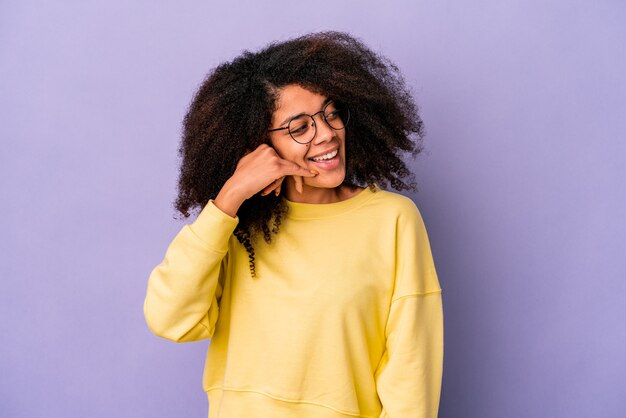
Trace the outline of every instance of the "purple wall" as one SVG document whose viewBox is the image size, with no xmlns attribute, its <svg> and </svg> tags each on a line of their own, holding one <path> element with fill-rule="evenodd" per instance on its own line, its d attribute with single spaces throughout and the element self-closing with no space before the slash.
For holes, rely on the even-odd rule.
<svg viewBox="0 0 626 418">
<path fill-rule="evenodd" d="M 414 197 L 426 221 L 444 293 L 445 323 L 445 369 L 440 417 L 444 418 L 625 417 L 626 318 L 626 186 L 626 4 L 622 1 L 402 1 L 365 5 L 363 1 L 325 3 L 279 2 L 125 2 L 112 0 L 96 2 L 3 2 L 0 6 L 0 180 L 1 184 L 0 407 L 1 417 L 206 417 L 206 402 L 200 381 L 207 342 L 179 345 L 151 336 L 141 310 L 148 275 L 183 222 L 173 220 L 180 124 L 194 89 L 211 67 L 245 50 L 314 30 L 333 29 L 349 31 L 396 62 L 413 88 L 427 125 L 427 153 L 414 163 L 421 187 Z"/>
</svg>

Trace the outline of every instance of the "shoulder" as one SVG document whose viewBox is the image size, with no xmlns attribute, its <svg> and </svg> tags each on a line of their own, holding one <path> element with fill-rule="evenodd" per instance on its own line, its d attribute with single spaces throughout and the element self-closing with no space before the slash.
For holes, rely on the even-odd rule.
<svg viewBox="0 0 626 418">
<path fill-rule="evenodd" d="M 389 222 L 386 226 L 390 227 L 393 223 L 396 234 L 396 238 L 401 241 L 418 241 L 427 239 L 426 227 L 422 215 L 415 202 L 409 197 L 396 192 L 379 189 L 379 191 L 375 192 L 376 197 L 372 200 L 375 206 L 375 216 L 379 219 L 385 219 Z"/>
<path fill-rule="evenodd" d="M 376 186 L 375 198 L 372 199 L 372 203 L 378 206 L 380 210 L 386 211 L 388 213 L 393 214 L 402 219 L 421 219 L 420 211 L 414 201 L 409 197 L 394 191 L 383 190 Z"/>
</svg>

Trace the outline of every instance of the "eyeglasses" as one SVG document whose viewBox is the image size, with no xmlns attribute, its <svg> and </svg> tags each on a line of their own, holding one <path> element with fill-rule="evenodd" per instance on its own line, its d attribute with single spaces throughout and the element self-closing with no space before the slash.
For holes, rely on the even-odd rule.
<svg viewBox="0 0 626 418">
<path fill-rule="evenodd" d="M 302 144 L 308 144 L 315 138 L 317 129 L 316 123 L 314 118 L 317 114 L 321 114 L 326 124 L 334 130 L 340 130 L 344 129 L 348 122 L 350 117 L 349 109 L 345 106 L 330 100 L 322 110 L 311 115 L 305 114 L 298 115 L 290 119 L 287 126 L 268 130 L 270 132 L 287 129 L 290 135 L 295 142 Z"/>
</svg>

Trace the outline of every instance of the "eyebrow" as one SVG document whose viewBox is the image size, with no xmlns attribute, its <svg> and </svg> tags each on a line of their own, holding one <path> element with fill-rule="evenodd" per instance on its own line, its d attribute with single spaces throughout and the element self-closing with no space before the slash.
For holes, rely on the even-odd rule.
<svg viewBox="0 0 626 418">
<path fill-rule="evenodd" d="M 292 116 L 287 117 L 284 121 L 279 124 L 279 126 L 281 126 L 290 121 L 290 120 L 303 115 L 307 115 L 307 113 L 303 113 L 305 112 Z M 321 110 L 330 102 L 334 100 L 333 99 L 329 97 L 322 103 L 320 111 Z"/>
</svg>

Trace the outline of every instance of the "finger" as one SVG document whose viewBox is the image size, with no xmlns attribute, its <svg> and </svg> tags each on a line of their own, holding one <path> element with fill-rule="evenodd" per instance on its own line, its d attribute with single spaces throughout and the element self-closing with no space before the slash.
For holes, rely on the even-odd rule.
<svg viewBox="0 0 626 418">
<path fill-rule="evenodd" d="M 262 144 L 254 148 L 246 148 L 241 158 L 248 157 L 248 156 L 252 157 L 259 154 L 260 153 L 264 152 L 265 149 L 269 148 L 266 144 Z M 254 155 L 250 156 L 250 154 Z"/>
<path fill-rule="evenodd" d="M 249 149 L 248 148 L 238 161 L 236 167 L 239 168 L 242 164 L 243 162 L 248 160 L 248 155 L 252 153 L 253 151 Z"/>
<path fill-rule="evenodd" d="M 279 196 L 281 191 L 282 185 L 283 180 L 284 182 L 285 177 L 282 177 L 280 180 L 280 182 L 276 188 L 275 189 L 275 195 L 278 196 Z"/>
<path fill-rule="evenodd" d="M 295 187 L 297 191 L 301 194 L 303 193 L 303 180 L 302 176 L 293 176 L 293 177 L 295 181 Z"/>
<path fill-rule="evenodd" d="M 271 183 L 262 190 L 261 195 L 265 195 L 270 193 L 273 190 L 277 190 L 275 189 L 280 188 L 280 186 L 285 177 L 286 176 L 282 176 Z"/>
<path fill-rule="evenodd" d="M 296 164 L 286 160 L 283 160 L 283 174 L 287 175 L 298 176 L 313 177 L 319 174 L 319 172 L 315 170 L 310 170 L 302 167 Z"/>
<path fill-rule="evenodd" d="M 264 188 L 261 193 L 261 196 L 264 196 L 268 194 L 277 187 L 279 187 L 284 177 L 280 177 L 282 178 L 277 179 Z"/>
</svg>

